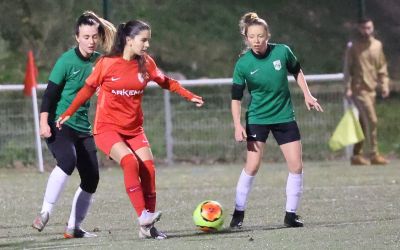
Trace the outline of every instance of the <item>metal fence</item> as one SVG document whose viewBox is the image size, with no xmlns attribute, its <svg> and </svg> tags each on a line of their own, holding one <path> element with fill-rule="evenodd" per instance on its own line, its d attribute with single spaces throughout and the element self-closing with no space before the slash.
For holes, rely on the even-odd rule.
<svg viewBox="0 0 400 250">
<path fill-rule="evenodd" d="M 192 80 L 180 81 L 184 86 L 197 94 L 202 95 L 206 103 L 202 108 L 198 108 L 174 94 L 153 85 L 145 90 L 143 101 L 143 107 L 145 119 L 145 130 L 151 144 L 155 159 L 169 163 L 176 161 L 188 161 L 197 163 L 230 162 L 242 161 L 245 156 L 245 144 L 234 142 L 232 121 L 230 110 L 230 89 L 231 79 L 209 79 L 207 80 Z M 306 109 L 300 88 L 291 80 L 291 91 L 297 120 L 302 134 L 303 152 L 304 158 L 310 160 L 317 160 L 330 159 L 344 156 L 344 152 L 333 153 L 328 149 L 327 142 L 336 125 L 343 113 L 343 86 L 341 82 L 342 74 L 307 76 L 311 92 L 316 96 L 325 109 L 324 113 L 309 112 Z M 34 127 L 32 109 L 32 101 L 22 94 L 23 85 L 0 85 L 0 114 L 2 118 L 0 125 L 0 161 L 7 165 L 19 163 L 36 165 Z M 274 140 L 268 140 L 267 144 L 265 160 L 277 161 L 283 159 L 279 149 Z M 45 163 L 53 165 L 53 160 L 44 142 L 42 141 Z M 38 102 L 40 103 L 45 85 L 41 84 L 38 89 Z M 96 100 L 95 96 L 92 100 L 91 116 L 93 117 Z M 243 113 L 249 97 L 247 95 L 243 102 Z"/>
</svg>

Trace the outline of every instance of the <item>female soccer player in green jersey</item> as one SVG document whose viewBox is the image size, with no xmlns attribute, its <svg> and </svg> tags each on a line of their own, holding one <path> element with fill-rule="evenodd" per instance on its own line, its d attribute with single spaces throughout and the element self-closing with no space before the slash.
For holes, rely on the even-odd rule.
<svg viewBox="0 0 400 250">
<path fill-rule="evenodd" d="M 99 17 L 91 11 L 86 11 L 78 18 L 75 28 L 76 47 L 68 50 L 58 59 L 49 77 L 49 81 L 42 100 L 40 119 L 40 134 L 44 138 L 57 163 L 50 175 L 47 184 L 42 207 L 40 214 L 34 220 L 32 226 L 39 231 L 43 230 L 51 215 L 54 207 L 69 177 L 76 167 L 81 178 L 81 182 L 74 196 L 69 220 L 64 234 L 64 238 L 75 238 L 92 237 L 97 236 L 82 230 L 80 226 L 86 215 L 97 187 L 99 179 L 99 174 L 95 143 L 91 131 L 91 127 L 88 117 L 89 101 L 81 106 L 76 114 L 64 125 L 62 130 L 56 129 L 55 120 L 65 111 L 84 84 L 85 80 L 92 71 L 93 64 L 100 54 L 95 51 L 100 42 L 106 52 L 112 45 L 114 35 L 116 31 L 114 26 L 109 22 Z"/>
<path fill-rule="evenodd" d="M 289 172 L 286 189 L 286 213 L 283 224 L 288 227 L 302 227 L 303 225 L 296 213 L 302 192 L 303 178 L 302 149 L 299 130 L 295 118 L 288 85 L 287 73 L 293 74 L 304 95 L 306 107 L 310 110 L 323 111 L 316 98 L 312 96 L 309 90 L 299 63 L 288 46 L 281 44 L 267 43 L 270 37 L 269 28 L 265 20 L 259 18 L 256 13 L 247 13 L 240 20 L 239 27 L 248 48 L 237 61 L 233 75 L 232 98 L 231 109 L 235 131 L 235 141 L 247 141 L 247 159 L 238 181 L 236 190 L 235 209 L 230 226 L 232 228 L 240 228 L 243 222 L 247 199 L 255 177 L 260 166 L 265 145 L 269 132 L 273 134 L 282 151 L 288 166 Z M 246 116 L 246 130 L 241 124 L 241 101 L 246 85 L 251 97 Z"/>
</svg>

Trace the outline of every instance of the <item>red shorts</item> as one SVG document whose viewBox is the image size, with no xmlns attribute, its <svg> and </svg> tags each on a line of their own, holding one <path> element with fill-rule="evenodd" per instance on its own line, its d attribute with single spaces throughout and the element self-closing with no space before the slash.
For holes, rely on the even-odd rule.
<svg viewBox="0 0 400 250">
<path fill-rule="evenodd" d="M 135 136 L 128 136 L 117 133 L 119 132 L 113 131 L 108 131 L 106 132 L 94 135 L 95 142 L 97 147 L 104 153 L 108 156 L 109 156 L 112 147 L 115 143 L 122 142 L 126 143 L 131 150 L 135 151 L 144 147 L 150 147 L 150 145 L 146 136 L 144 133 L 139 134 Z"/>
</svg>

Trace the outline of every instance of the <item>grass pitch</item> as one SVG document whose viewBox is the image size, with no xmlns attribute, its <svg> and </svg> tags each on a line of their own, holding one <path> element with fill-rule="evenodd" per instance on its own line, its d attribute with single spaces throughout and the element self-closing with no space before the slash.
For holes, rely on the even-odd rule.
<svg viewBox="0 0 400 250">
<path fill-rule="evenodd" d="M 276 163 L 264 163 L 257 176 L 254 187 L 250 196 L 243 229 L 239 231 L 230 231 L 228 227 L 233 210 L 236 182 L 242 167 L 241 165 L 227 165 L 199 166 L 193 165 L 159 166 L 157 170 L 157 179 L 158 209 L 163 211 L 163 216 L 157 227 L 169 235 L 169 239 L 163 241 L 139 239 L 136 217 L 124 190 L 122 171 L 118 168 L 102 169 L 100 182 L 93 205 L 83 226 L 86 230 L 95 231 L 99 237 L 92 239 L 63 239 L 62 234 L 69 215 L 70 206 L 75 190 L 79 183 L 78 174 L 74 173 L 55 209 L 46 228 L 40 233 L 29 226 L 41 207 L 44 190 L 49 173 L 41 174 L 31 169 L 0 169 L 0 186 L 1 190 L 0 209 L 0 248 L 9 249 L 400 249 L 399 223 L 400 191 L 399 161 L 395 161 L 386 167 L 378 166 L 354 167 L 345 162 L 305 163 L 305 173 L 304 192 L 301 206 L 298 213 L 304 218 L 305 227 L 300 229 L 284 228 L 283 223 L 285 199 L 285 186 L 287 170 L 284 164 Z M 198 203 L 207 199 L 217 200 L 224 206 L 226 217 L 224 230 L 218 233 L 206 234 L 196 229 L 192 221 L 192 213 Z"/>
</svg>

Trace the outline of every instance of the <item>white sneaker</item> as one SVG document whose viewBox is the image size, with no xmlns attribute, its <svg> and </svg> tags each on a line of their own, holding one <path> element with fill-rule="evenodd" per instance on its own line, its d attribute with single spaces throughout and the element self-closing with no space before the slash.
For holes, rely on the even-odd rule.
<svg viewBox="0 0 400 250">
<path fill-rule="evenodd" d="M 49 213 L 47 212 L 42 212 L 36 217 L 32 224 L 32 227 L 36 229 L 40 232 L 42 231 L 48 222 L 49 220 Z"/>
<path fill-rule="evenodd" d="M 153 226 L 141 226 L 139 232 L 139 238 L 142 239 L 147 239 L 151 238 L 160 240 L 167 239 L 167 235 L 159 231 Z"/>
<path fill-rule="evenodd" d="M 160 220 L 162 214 L 159 211 L 157 212 L 152 213 L 147 210 L 143 210 L 142 214 L 141 215 L 138 219 L 140 227 L 141 226 L 148 226 L 152 225 L 159 220 Z"/>
</svg>

